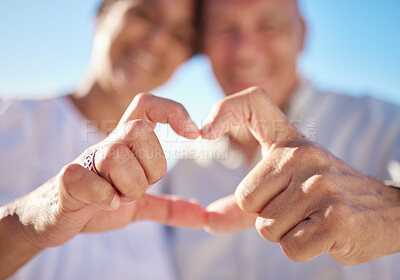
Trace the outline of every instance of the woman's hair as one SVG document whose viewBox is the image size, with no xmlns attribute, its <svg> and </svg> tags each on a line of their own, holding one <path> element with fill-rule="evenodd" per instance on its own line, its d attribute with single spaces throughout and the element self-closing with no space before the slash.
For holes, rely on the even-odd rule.
<svg viewBox="0 0 400 280">
<path fill-rule="evenodd" d="M 103 0 L 99 5 L 97 10 L 97 14 L 98 16 L 105 12 L 106 11 L 107 11 L 110 6 L 116 2 L 120 0 Z"/>
<path fill-rule="evenodd" d="M 195 1 L 194 6 L 194 25 L 195 33 L 193 47 L 193 55 L 195 55 L 201 52 L 201 43 L 202 27 L 202 23 L 203 1 L 205 0 L 192 0 Z M 121 0 L 102 0 L 97 9 L 97 16 L 100 16 L 109 9 L 112 5 Z"/>
<path fill-rule="evenodd" d="M 194 27 L 195 31 L 194 42 L 193 47 L 194 45 L 194 55 L 202 53 L 202 43 L 203 23 L 203 22 L 204 0 L 193 0 L 195 1 L 194 8 Z"/>
</svg>

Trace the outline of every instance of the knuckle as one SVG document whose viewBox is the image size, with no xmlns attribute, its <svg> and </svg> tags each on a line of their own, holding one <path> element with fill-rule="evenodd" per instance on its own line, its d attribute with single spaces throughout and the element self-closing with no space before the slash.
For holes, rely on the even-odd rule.
<svg viewBox="0 0 400 280">
<path fill-rule="evenodd" d="M 121 139 L 126 142 L 130 142 L 135 141 L 141 138 L 148 136 L 149 133 L 153 133 L 153 129 L 149 122 L 145 120 L 139 119 L 128 122 L 124 126 L 124 137 Z"/>
<path fill-rule="evenodd" d="M 65 185 L 68 186 L 66 185 L 72 184 L 78 182 L 82 178 L 83 174 L 82 166 L 78 164 L 73 163 L 67 165 L 61 170 L 59 174 L 61 182 Z"/>
<path fill-rule="evenodd" d="M 274 200 L 267 205 L 265 207 L 261 212 L 260 215 L 260 217 L 267 219 L 279 220 L 281 215 L 278 209 L 281 209 L 278 204 L 280 202 L 277 202 Z M 276 223 L 272 223 L 271 226 L 275 224 Z"/>
<path fill-rule="evenodd" d="M 295 149 L 293 154 L 296 159 L 306 159 L 308 162 L 313 163 L 314 163 L 314 159 L 318 159 L 319 155 L 319 150 L 313 145 L 306 144 L 304 145 L 299 146 Z"/>
<path fill-rule="evenodd" d="M 245 93 L 245 95 L 247 95 L 252 98 L 254 98 L 254 101 L 266 99 L 270 99 L 269 95 L 265 89 L 261 87 L 257 86 L 253 86 L 253 87 L 248 88 Z"/>
<path fill-rule="evenodd" d="M 263 88 L 259 86 L 254 86 L 253 89 L 252 89 L 255 94 L 261 97 L 268 97 L 269 99 L 269 96 L 266 90 Z"/>
<path fill-rule="evenodd" d="M 131 151 L 128 146 L 122 143 L 113 143 L 108 146 L 106 154 L 104 157 L 105 162 L 107 166 L 109 162 L 110 164 L 116 160 L 119 160 L 128 158 L 132 154 Z"/>
<path fill-rule="evenodd" d="M 286 236 L 282 238 L 281 242 L 281 246 L 282 250 L 289 259 L 296 262 L 302 262 L 306 261 L 306 259 L 303 254 L 301 250 L 301 244 L 297 241 L 293 240 L 290 236 Z"/>
<path fill-rule="evenodd" d="M 322 175 L 318 174 L 314 174 L 310 176 L 300 185 L 302 195 L 305 196 L 312 196 L 319 195 L 321 190 L 322 190 L 325 183 Z"/>
<path fill-rule="evenodd" d="M 153 131 L 152 127 L 148 121 L 140 119 L 138 119 L 133 121 L 132 120 L 130 130 L 135 133 L 135 134 L 149 131 Z"/>
<path fill-rule="evenodd" d="M 256 222 L 256 228 L 260 235 L 265 239 L 272 242 L 278 243 L 280 240 L 280 236 L 278 236 L 275 225 L 275 220 L 271 219 L 263 218 L 258 218 Z"/>
<path fill-rule="evenodd" d="M 136 95 L 134 99 L 138 105 L 141 105 L 146 103 L 150 101 L 150 100 L 153 96 L 152 94 L 148 93 L 138 93 L 140 94 Z"/>
<path fill-rule="evenodd" d="M 151 184 L 153 184 L 160 180 L 166 173 L 167 171 L 167 163 L 165 157 L 163 156 L 162 158 L 158 159 L 157 158 L 158 163 L 158 167 L 153 170 L 148 179 L 148 183 Z"/>
<path fill-rule="evenodd" d="M 112 154 L 111 155 L 125 152 L 127 148 L 128 149 L 129 149 L 125 144 L 117 142 L 113 143 L 108 145 L 108 154 Z"/>
<path fill-rule="evenodd" d="M 322 201 L 331 201 L 335 200 L 339 192 L 339 188 L 329 175 L 325 174 L 318 174 L 318 173 L 309 177 L 305 183 L 303 185 L 303 189 L 306 190 L 315 196 L 319 196 L 317 197 Z"/>
<path fill-rule="evenodd" d="M 262 87 L 258 86 L 251 86 L 253 87 L 249 87 L 246 91 L 251 94 L 259 94 L 266 93 L 266 92 Z"/>
<path fill-rule="evenodd" d="M 186 109 L 182 104 L 178 103 L 176 103 L 173 109 L 172 107 L 169 113 L 168 111 L 169 116 L 166 118 L 169 119 L 172 114 L 177 121 L 178 121 L 180 126 L 183 126 L 185 122 L 189 120 L 190 118 L 188 113 Z"/>
<path fill-rule="evenodd" d="M 251 213 L 255 213 L 254 204 L 255 203 L 254 198 L 251 192 L 247 189 L 243 183 L 241 183 L 238 187 L 235 192 L 235 198 L 236 202 L 240 208 L 247 212 Z"/>
<path fill-rule="evenodd" d="M 175 105 L 176 103 L 176 112 L 178 113 L 179 117 L 184 118 L 186 118 L 187 114 L 187 111 L 185 107 L 180 103 L 176 102 Z"/>
</svg>

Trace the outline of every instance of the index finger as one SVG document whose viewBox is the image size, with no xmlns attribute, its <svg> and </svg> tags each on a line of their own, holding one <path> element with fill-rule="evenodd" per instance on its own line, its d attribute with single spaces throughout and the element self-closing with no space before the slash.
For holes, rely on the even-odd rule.
<svg viewBox="0 0 400 280">
<path fill-rule="evenodd" d="M 151 123 L 154 128 L 157 123 L 168 123 L 177 134 L 186 138 L 193 139 L 197 138 L 200 134 L 200 130 L 190 117 L 183 105 L 174 101 L 152 95 L 148 93 L 141 93 L 135 97 L 125 112 L 120 121 L 118 127 L 132 120 L 139 119 L 146 120 Z"/>
<path fill-rule="evenodd" d="M 266 91 L 257 87 L 253 87 L 228 97 L 219 102 L 213 109 L 209 117 L 210 121 L 203 127 L 201 133 L 204 138 L 212 140 L 222 136 L 229 131 L 230 126 L 237 126 L 245 124 L 259 143 L 268 147 L 272 145 L 274 142 L 292 140 L 302 138 L 302 134 L 290 123 L 280 109 L 274 103 L 270 98 Z"/>
<path fill-rule="evenodd" d="M 138 200 L 134 202 L 133 207 L 138 210 L 136 211 L 132 221 L 147 220 L 158 222 L 165 225 L 179 227 L 184 227 L 198 229 L 202 229 L 206 223 L 207 212 L 202 206 L 197 203 L 183 199 L 177 196 L 169 195 L 155 195 L 145 194 Z"/>
</svg>

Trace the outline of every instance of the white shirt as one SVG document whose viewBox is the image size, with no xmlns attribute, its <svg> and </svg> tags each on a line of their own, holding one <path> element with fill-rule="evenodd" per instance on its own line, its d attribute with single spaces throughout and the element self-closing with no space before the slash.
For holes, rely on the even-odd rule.
<svg viewBox="0 0 400 280">
<path fill-rule="evenodd" d="M 400 279 L 400 254 L 387 256 L 370 263 L 356 266 L 340 266 L 326 254 L 306 263 L 297 263 L 290 260 L 282 253 L 279 244 L 271 243 L 261 238 L 254 228 L 232 234 L 210 235 L 202 231 L 186 229 L 169 228 L 170 247 L 174 257 L 179 279 L 233 280 L 238 279 L 305 279 L 309 280 L 332 279 Z M 358 98 L 330 93 L 317 92 L 308 82 L 303 82 L 294 95 L 286 111 L 288 118 L 311 140 L 316 141 L 350 165 L 380 180 L 389 179 L 388 164 L 393 160 L 400 161 L 400 108 L 368 97 Z M 195 198 L 204 206 L 221 197 L 232 194 L 240 181 L 247 175 L 251 168 L 243 165 L 243 157 L 235 151 L 228 150 L 221 140 L 215 144 L 205 143 L 197 143 L 190 155 L 195 158 L 180 161 L 161 183 L 164 192 L 176 194 L 189 198 Z M 210 154 L 219 157 L 219 159 L 210 159 Z"/>
<path fill-rule="evenodd" d="M 43 100 L 7 100 L 0 102 L 0 206 L 36 188 L 58 173 L 64 165 L 72 161 L 88 147 L 102 140 L 104 135 L 95 130 L 92 124 L 83 117 L 66 96 Z M 15 274 L 11 279 L 91 279 L 95 280 L 104 279 L 162 279 L 167 280 L 175 278 L 168 257 L 162 228 L 158 224 L 147 222 L 140 222 L 131 225 L 121 230 L 98 234 L 85 234 L 79 235 L 67 243 L 59 247 L 47 249 L 42 252 Z"/>
</svg>

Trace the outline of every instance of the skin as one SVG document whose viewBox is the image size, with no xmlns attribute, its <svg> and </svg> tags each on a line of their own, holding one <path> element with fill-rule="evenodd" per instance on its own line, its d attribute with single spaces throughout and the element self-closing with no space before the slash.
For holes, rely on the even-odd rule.
<svg viewBox="0 0 400 280">
<path fill-rule="evenodd" d="M 262 151 L 262 159 L 237 187 L 234 195 L 220 199 L 207 207 L 209 211 L 206 230 L 212 233 L 234 232 L 246 228 L 255 226 L 262 237 L 273 242 L 279 242 L 284 253 L 293 261 L 308 261 L 324 253 L 328 253 L 341 264 L 358 264 L 371 261 L 380 257 L 400 251 L 400 238 L 398 229 L 400 222 L 400 191 L 388 187 L 350 167 L 316 144 L 308 141 L 292 126 L 281 111 L 299 81 L 296 72 L 296 58 L 304 46 L 305 25 L 299 13 L 296 0 L 214 0 L 206 2 L 205 14 L 204 51 L 210 58 L 215 75 L 228 96 L 216 105 L 208 118 L 210 122 L 202 128 L 202 138 L 215 139 L 226 133 L 234 133 L 232 126 L 244 126 L 244 131 L 248 131 L 247 137 L 240 136 L 235 139 L 244 153 L 250 158 L 254 155 L 249 146 Z M 254 87 L 233 95 L 230 94 L 252 84 L 267 88 Z M 264 20 L 270 16 L 272 20 Z"/>
<path fill-rule="evenodd" d="M 181 104 L 147 94 L 136 94 L 140 91 L 149 90 L 164 83 L 178 66 L 192 55 L 192 2 L 188 0 L 120 0 L 98 16 L 91 67 L 82 85 L 70 98 L 86 117 L 99 123 L 99 128 L 109 135 L 105 140 L 87 149 L 73 162 L 67 165 L 53 178 L 27 195 L 0 207 L 0 279 L 7 278 L 43 249 L 60 245 L 68 241 L 80 232 L 99 232 L 120 228 L 132 222 L 147 219 L 174 226 L 202 228 L 205 222 L 205 209 L 195 203 L 172 196 L 154 196 L 145 194 L 149 186 L 163 177 L 166 171 L 166 160 L 159 142 L 153 130 L 156 122 L 167 123 L 180 135 L 192 139 L 197 138 L 200 132 Z M 82 166 L 85 156 L 97 149 L 94 164 L 98 174 Z M 102 121 L 119 120 L 112 126 L 105 126 Z"/>
<path fill-rule="evenodd" d="M 119 0 L 106 11 L 100 14 L 97 19 L 91 61 L 88 73 L 82 83 L 75 92 L 71 94 L 71 98 L 79 110 L 90 120 L 97 121 L 99 128 L 108 134 L 115 128 L 119 120 L 135 95 L 141 92 L 147 92 L 161 85 L 166 82 L 178 66 L 191 57 L 192 53 L 194 32 L 192 24 L 193 18 L 193 3 L 189 0 Z M 103 120 L 114 121 L 114 125 L 104 126 Z"/>
<path fill-rule="evenodd" d="M 211 60 L 214 73 L 224 91 L 228 95 L 238 92 L 252 86 L 258 86 L 266 89 L 275 103 L 282 109 L 298 83 L 297 66 L 296 61 L 298 56 L 303 49 L 306 29 L 304 21 L 300 15 L 296 2 L 292 0 L 275 1 L 253 0 L 211 0 L 205 2 L 204 14 L 203 51 Z"/>
<path fill-rule="evenodd" d="M 207 208 L 208 212 L 198 205 L 178 198 L 149 196 L 144 193 L 149 185 L 161 178 L 165 172 L 165 159 L 151 125 L 157 122 L 167 122 L 179 134 L 194 140 L 200 133 L 181 104 L 144 94 L 138 95 L 131 104 L 114 133 L 109 138 L 85 151 L 75 162 L 68 165 L 56 177 L 26 196 L 0 208 L 0 248 L 9 254 L 0 254 L 1 273 L 0 278 L 6 277 L 44 248 L 62 244 L 80 232 L 94 232 L 118 228 L 136 220 L 149 219 L 170 225 L 203 228 L 214 233 L 235 231 L 255 225 L 263 238 L 275 242 L 280 242 L 283 250 L 294 261 L 307 261 L 325 252 L 341 263 L 354 264 L 369 261 L 384 255 L 400 251 L 398 227 L 400 219 L 399 193 L 349 167 L 320 147 L 305 140 L 302 136 L 286 119 L 280 109 L 279 89 L 293 89 L 297 82 L 295 71 L 277 71 L 276 76 L 268 73 L 271 95 L 257 87 L 228 97 L 217 104 L 209 118 L 210 122 L 203 127 L 200 134 L 207 139 L 214 139 L 230 131 L 230 125 L 245 125 L 263 152 L 263 159 L 246 177 L 236 190 L 235 195 L 218 200 Z M 234 90 L 253 82 L 235 72 L 225 74 L 219 71 L 229 70 L 223 59 L 221 69 L 212 60 L 214 70 L 224 89 Z M 94 162 L 99 175 L 83 168 L 80 164 L 84 156 L 95 149 L 99 150 Z M 302 43 L 303 37 L 282 36 L 296 45 L 285 47 L 295 60 L 294 52 Z M 93 83 L 87 96 L 114 83 Z M 280 6 L 276 0 L 271 0 L 264 3 L 274 3 L 276 7 L 297 9 L 294 1 L 280 1 L 290 6 Z M 129 80 L 136 72 L 129 67 L 122 80 Z M 285 76 L 287 83 L 293 85 L 285 87 L 277 82 L 280 75 Z M 75 101 L 78 105 L 90 100 L 83 98 Z M 292 63 L 287 62 L 287 70 L 292 69 Z M 250 7 L 258 1 L 248 1 Z M 234 82 L 230 75 L 241 83 Z"/>
<path fill-rule="evenodd" d="M 227 98 L 216 104 L 210 117 L 213 120 L 202 128 L 202 136 L 207 139 L 215 139 L 228 132 L 230 126 L 246 125 L 259 143 L 263 155 L 262 159 L 242 181 L 237 188 L 234 195 L 220 199 L 207 207 L 209 212 L 206 230 L 212 233 L 234 232 L 246 228 L 255 226 L 262 237 L 268 241 L 280 243 L 283 251 L 293 261 L 309 261 L 324 253 L 328 253 L 339 263 L 349 265 L 359 264 L 369 262 L 385 255 L 400 252 L 400 235 L 397 229 L 400 222 L 400 192 L 350 167 L 316 144 L 305 139 L 290 123 L 265 91 L 260 88 L 251 88 Z"/>
<path fill-rule="evenodd" d="M 252 86 L 258 86 L 267 90 L 276 104 L 277 104 L 282 110 L 300 81 L 297 72 L 297 59 L 304 47 L 306 32 L 306 25 L 299 11 L 296 0 L 271 1 L 255 0 L 217 0 L 204 2 L 204 18 L 202 42 L 202 50 L 210 59 L 214 73 L 225 94 L 229 95 L 240 91 Z M 258 149 L 258 143 L 245 127 L 231 129 L 230 134 L 232 141 L 231 145 L 242 151 L 250 164 Z"/>
</svg>

